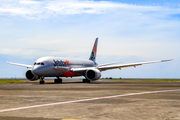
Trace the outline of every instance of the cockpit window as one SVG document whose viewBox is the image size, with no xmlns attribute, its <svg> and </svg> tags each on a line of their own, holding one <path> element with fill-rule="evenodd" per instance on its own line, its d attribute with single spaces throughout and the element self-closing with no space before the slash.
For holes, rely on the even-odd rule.
<svg viewBox="0 0 180 120">
<path fill-rule="evenodd" d="M 43 62 L 39 63 L 41 62 L 37 63 L 35 61 L 34 65 L 44 65 L 44 63 Z"/>
</svg>

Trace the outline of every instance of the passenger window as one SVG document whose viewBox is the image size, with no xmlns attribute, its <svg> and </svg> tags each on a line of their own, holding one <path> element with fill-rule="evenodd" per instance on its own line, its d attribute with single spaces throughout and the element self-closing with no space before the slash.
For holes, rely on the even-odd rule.
<svg viewBox="0 0 180 120">
<path fill-rule="evenodd" d="M 41 63 L 41 65 L 44 65 L 44 63 Z"/>
</svg>

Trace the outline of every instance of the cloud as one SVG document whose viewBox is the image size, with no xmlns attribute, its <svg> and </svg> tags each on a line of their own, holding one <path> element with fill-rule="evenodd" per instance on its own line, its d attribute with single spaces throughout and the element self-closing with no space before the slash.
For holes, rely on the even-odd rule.
<svg viewBox="0 0 180 120">
<path fill-rule="evenodd" d="M 14 55 L 25 56 L 34 55 L 32 54 L 36 55 L 33 53 L 37 53 L 37 51 L 33 50 L 28 50 L 22 49 L 12 48 L 14 49 L 10 48 L 5 48 L 1 49 L 0 55 L 1 54 L 10 55 Z"/>
<path fill-rule="evenodd" d="M 19 0 L 16 0 L 12 1 L 6 1 L 0 2 L 0 15 L 15 16 L 20 16 L 33 19 L 32 18 L 36 19 L 43 18 L 44 15 L 46 19 L 48 15 L 48 18 L 54 15 L 65 15 L 84 14 L 105 14 L 109 12 L 113 12 L 115 9 L 117 13 L 121 13 L 125 10 L 137 11 L 142 12 L 153 11 L 157 11 L 162 9 L 162 7 L 158 6 L 143 6 L 139 5 L 127 4 L 117 2 L 105 1 L 84 1 L 74 0 L 68 1 L 64 0 L 58 1 L 59 0 L 43 1 L 23 0 L 17 1 Z"/>
<path fill-rule="evenodd" d="M 0 6 L 0 15 L 5 14 L 11 17 L 21 16 L 30 19 L 42 19 L 31 21 L 18 18 L 9 22 L 1 28 L 3 35 L 1 32 L 1 40 L 3 40 L 0 45 L 1 49 L 0 53 L 2 54 L 26 56 L 53 55 L 62 56 L 65 54 L 71 57 L 78 56 L 88 54 L 91 48 L 91 45 L 96 37 L 100 37 L 100 42 L 104 47 L 100 48 L 99 55 L 129 56 L 139 56 L 147 58 L 149 57 L 153 58 L 166 57 L 168 52 L 170 58 L 175 57 L 179 48 L 178 43 L 180 22 L 167 19 L 168 14 L 178 13 L 179 9 L 171 8 L 160 6 L 146 6 L 131 4 L 127 4 L 116 2 L 98 1 L 90 1 L 68 0 L 70 1 L 64 0 L 59 1 L 54 0 L 48 1 L 31 1 L 33 0 L 24 1 L 13 0 L 9 2 L 4 1 Z M 58 19 L 54 19 L 53 16 L 58 16 Z M 47 21 L 43 18 L 49 18 Z M 174 44 L 170 42 L 175 41 Z M 6 20 L 2 23 L 5 24 Z M 111 48 L 110 51 L 107 47 Z M 78 43 L 84 43 L 82 45 Z M 90 44 L 90 47 L 87 45 Z M 157 50 L 161 49 L 161 51 Z"/>
<path fill-rule="evenodd" d="M 19 8 L 7 8 L 3 9 L 5 8 L 0 8 L 1 15 L 5 15 L 9 14 L 14 15 L 28 15 L 33 14 L 33 12 L 27 9 Z"/>
<path fill-rule="evenodd" d="M 26 0 L 22 0 L 24 1 L 19 1 L 20 4 L 40 4 L 40 2 L 36 1 Z"/>
<path fill-rule="evenodd" d="M 89 1 L 84 1 L 66 2 L 52 1 L 54 2 L 48 2 L 47 6 L 46 8 L 53 11 L 58 13 L 61 14 L 79 14 L 86 13 L 101 14 L 105 14 L 105 13 L 114 9 L 128 9 L 142 11 L 153 11 L 159 9 L 159 7 L 145 6 L 140 6 L 128 4 L 117 3 L 111 2 L 99 1 L 101 2 Z"/>
</svg>

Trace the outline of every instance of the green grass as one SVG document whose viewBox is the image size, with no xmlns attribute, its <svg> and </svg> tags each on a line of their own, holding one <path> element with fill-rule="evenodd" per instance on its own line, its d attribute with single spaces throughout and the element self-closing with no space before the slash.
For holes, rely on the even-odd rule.
<svg viewBox="0 0 180 120">
<path fill-rule="evenodd" d="M 162 82 L 180 82 L 180 79 L 101 79 L 99 80 L 106 81 L 149 81 Z"/>
<path fill-rule="evenodd" d="M 11 83 L 22 83 L 27 81 L 25 80 L 13 79 L 0 79 L 0 84 Z"/>
</svg>

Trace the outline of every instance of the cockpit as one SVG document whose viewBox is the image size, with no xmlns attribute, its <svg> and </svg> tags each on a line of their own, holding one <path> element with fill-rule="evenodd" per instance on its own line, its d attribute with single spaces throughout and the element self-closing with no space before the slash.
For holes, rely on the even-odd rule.
<svg viewBox="0 0 180 120">
<path fill-rule="evenodd" d="M 36 63 L 35 61 L 34 65 L 45 65 L 43 64 L 45 63 L 41 62 Z"/>
</svg>

